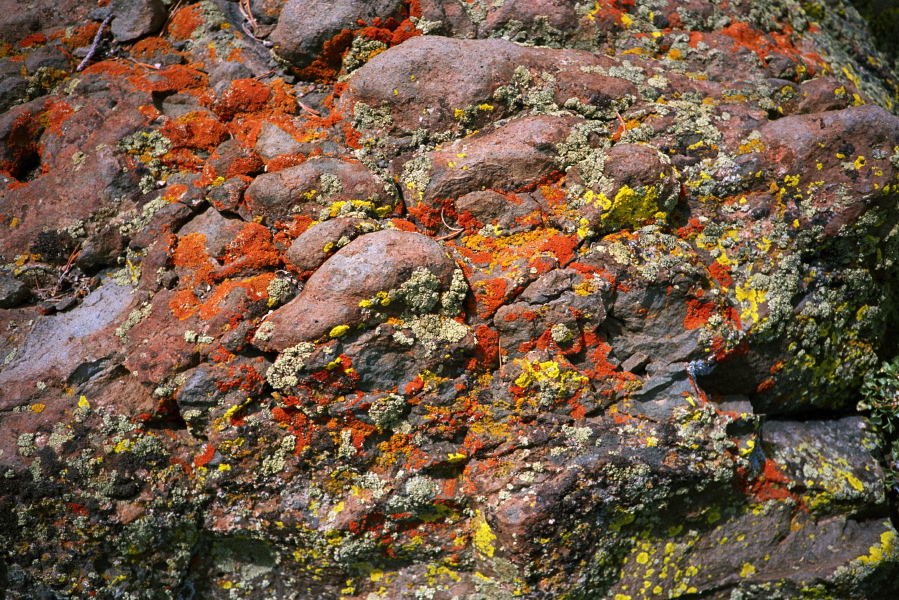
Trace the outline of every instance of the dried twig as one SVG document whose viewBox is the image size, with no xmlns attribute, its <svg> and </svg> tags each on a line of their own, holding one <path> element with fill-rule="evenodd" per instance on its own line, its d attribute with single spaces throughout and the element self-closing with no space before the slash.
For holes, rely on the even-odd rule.
<svg viewBox="0 0 899 600">
<path fill-rule="evenodd" d="M 66 264 L 63 269 L 53 290 L 53 296 L 57 295 L 61 289 L 65 279 L 67 278 L 68 274 L 72 267 L 76 258 L 80 254 L 81 248 L 80 241 L 73 250 Z"/>
<path fill-rule="evenodd" d="M 256 76 L 255 75 L 253 79 L 259 80 L 260 79 L 270 75 L 276 72 L 276 69 L 272 69 Z"/>
<path fill-rule="evenodd" d="M 143 67 L 155 70 L 159 70 L 162 68 L 161 67 L 142 62 L 138 61 L 132 57 L 128 57 L 128 59 L 137 65 Z"/>
<path fill-rule="evenodd" d="M 458 230 L 451 233 L 442 237 L 434 238 L 438 241 L 443 241 L 447 240 L 452 239 L 460 235 L 464 230 Z"/>
<path fill-rule="evenodd" d="M 258 24 L 254 17 L 252 12 L 250 0 L 240 0 L 239 4 L 239 8 L 242 14 L 247 20 L 252 27 L 254 34 L 258 27 Z"/>
<path fill-rule="evenodd" d="M 448 224 L 444 218 L 444 214 L 445 206 L 442 206 L 440 215 L 442 223 L 450 230 L 455 232 L 459 232 L 464 231 L 464 228 L 453 227 Z"/>
<path fill-rule="evenodd" d="M 108 15 L 101 24 L 96 34 L 88 52 L 88 53 L 75 70 L 79 72 L 83 70 L 98 50 L 102 35 L 105 29 L 109 25 L 114 15 Z"/>
<path fill-rule="evenodd" d="M 321 114 L 320 112 L 313 109 L 304 103 L 299 101 L 298 102 L 299 106 L 306 112 L 315 116 L 320 116 Z"/>
<path fill-rule="evenodd" d="M 238 3 L 238 8 L 244 19 L 245 23 L 241 23 L 241 28 L 247 36 L 267 47 L 271 47 L 272 43 L 266 40 L 261 39 L 255 35 L 258 28 L 258 23 L 253 15 L 249 0 L 240 0 Z M 250 25 L 250 29 L 247 28 L 246 23 Z"/>
</svg>

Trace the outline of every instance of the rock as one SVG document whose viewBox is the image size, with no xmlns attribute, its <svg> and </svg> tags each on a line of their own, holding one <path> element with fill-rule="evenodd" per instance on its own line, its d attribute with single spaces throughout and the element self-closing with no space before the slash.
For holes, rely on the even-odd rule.
<svg viewBox="0 0 899 600">
<path fill-rule="evenodd" d="M 241 206 L 243 202 L 245 192 L 249 185 L 245 179 L 239 176 L 235 176 L 226 180 L 222 185 L 212 188 L 209 193 L 209 201 L 215 209 L 221 212 L 236 212 Z"/>
<path fill-rule="evenodd" d="M 665 219 L 674 206 L 680 189 L 677 178 L 668 158 L 652 148 L 631 144 L 615 144 L 606 155 L 602 174 L 596 182 L 582 180 L 577 165 L 568 171 L 569 180 L 581 181 L 589 185 L 588 191 L 579 202 L 584 203 L 579 211 L 587 220 L 590 226 L 606 232 L 626 228 L 636 228 L 655 219 Z"/>
<path fill-rule="evenodd" d="M 26 99 L 28 87 L 28 83 L 25 78 L 13 75 L 4 75 L 0 81 L 0 111 L 7 111 L 16 104 Z"/>
<path fill-rule="evenodd" d="M 349 30 L 357 28 L 360 20 L 370 24 L 377 18 L 384 19 L 393 16 L 402 4 L 400 0 L 377 0 L 362 3 L 349 0 L 342 0 L 335 2 L 324 0 L 305 1 L 301 0 L 287 0 L 281 13 L 272 37 L 276 52 L 283 59 L 300 68 L 308 66 L 327 49 L 327 44 L 344 30 Z"/>
<path fill-rule="evenodd" d="M 555 146 L 566 138 L 576 119 L 545 116 L 515 119 L 494 131 L 455 142 L 440 150 L 436 150 L 413 162 L 404 163 L 401 170 L 405 203 L 411 214 L 427 227 L 434 228 L 440 226 L 439 216 L 432 213 L 439 210 L 441 199 L 455 198 L 487 188 L 512 191 L 531 185 L 551 172 L 556 165 Z M 394 170 L 401 171 L 398 164 Z"/>
<path fill-rule="evenodd" d="M 131 42 L 147 35 L 153 34 L 162 26 L 166 19 L 167 13 L 165 6 L 161 0 L 114 0 L 112 9 L 114 18 L 111 24 L 111 31 L 116 40 L 123 43 Z"/>
<path fill-rule="evenodd" d="M 516 65 L 521 63 L 527 51 L 518 46 L 498 40 L 475 42 L 430 36 L 414 38 L 375 57 L 353 74 L 348 83 L 348 92 L 343 101 L 343 110 L 351 114 L 355 111 L 358 120 L 366 115 L 359 103 L 376 110 L 387 104 L 392 129 L 407 133 L 423 128 L 428 130 L 443 131 L 455 127 L 457 123 L 455 111 L 483 105 L 492 107 L 483 109 L 477 122 L 485 121 L 485 112 L 492 118 L 502 116 L 504 108 L 493 101 L 493 93 L 501 85 L 511 79 Z M 457 65 L 453 72 L 445 70 L 446 64 Z"/>
<path fill-rule="evenodd" d="M 588 111 L 605 110 L 618 106 L 622 100 L 636 92 L 636 88 L 629 82 L 590 71 L 610 68 L 615 62 L 586 52 L 524 47 L 500 40 L 469 41 L 431 36 L 421 36 L 409 40 L 374 57 L 350 77 L 346 94 L 341 99 L 341 111 L 355 116 L 355 127 L 361 131 L 382 130 L 398 136 L 409 135 L 417 130 L 446 131 L 471 130 L 528 106 L 553 102 L 560 106 L 573 99 L 586 106 L 594 106 Z M 456 66 L 451 73 L 445 69 L 446 63 Z"/>
<path fill-rule="evenodd" d="M 282 219 L 294 214 L 318 218 L 322 211 L 330 211 L 335 216 L 356 212 L 374 216 L 378 210 L 390 206 L 392 199 L 385 190 L 385 185 L 380 178 L 359 162 L 334 158 L 321 158 L 306 161 L 299 165 L 257 177 L 246 191 L 246 204 L 252 215 L 264 215 L 271 218 Z"/>
<path fill-rule="evenodd" d="M 62 71 L 70 71 L 72 67 L 71 59 L 64 53 L 62 48 L 58 46 L 47 46 L 37 49 L 29 53 L 24 61 L 25 66 L 29 74 L 35 74 L 40 68 Z"/>
<path fill-rule="evenodd" d="M 119 257 L 124 255 L 128 244 L 126 239 L 116 226 L 105 226 L 83 242 L 75 259 L 75 265 L 85 273 L 92 274 L 106 266 L 115 265 Z"/>
<path fill-rule="evenodd" d="M 108 366 L 114 353 L 116 338 L 111 335 L 112 326 L 132 301 L 131 286 L 121 286 L 111 280 L 87 296 L 81 306 L 66 313 L 45 318 L 36 324 L 12 361 L 0 373 L 0 384 L 5 390 L 0 408 L 7 410 L 19 405 L 35 393 L 35 383 L 40 381 L 48 386 L 63 388 L 75 377 L 81 383 Z"/>
<path fill-rule="evenodd" d="M 848 107 L 851 101 L 853 88 L 848 87 L 835 79 L 830 77 L 822 77 L 803 82 L 800 87 L 801 98 L 796 109 L 797 114 L 809 114 L 833 110 L 840 110 Z"/>
<path fill-rule="evenodd" d="M 468 224 L 470 219 L 475 220 L 471 223 L 472 227 L 482 228 L 486 225 L 492 226 L 495 233 L 517 233 L 531 229 L 540 223 L 540 208 L 536 201 L 525 194 L 511 194 L 507 196 L 493 191 L 476 191 L 458 197 L 455 203 L 455 207 L 459 222 Z"/>
<path fill-rule="evenodd" d="M 802 494 L 822 494 L 813 509 L 816 516 L 830 515 L 840 512 L 867 519 L 881 518 L 887 515 L 886 497 L 881 474 L 879 442 L 868 421 L 860 417 L 846 417 L 838 419 L 807 422 L 778 420 L 766 422 L 762 428 L 763 449 L 767 457 L 779 465 L 784 477 L 792 481 L 801 482 Z"/>
<path fill-rule="evenodd" d="M 281 351 L 302 341 L 315 340 L 342 327 L 352 329 L 364 321 L 365 302 L 372 306 L 372 311 L 382 310 L 396 314 L 404 309 L 428 311 L 438 302 L 440 292 L 449 288 L 455 264 L 440 245 L 423 235 L 404 231 L 387 230 L 364 235 L 342 248 L 315 272 L 300 295 L 270 316 L 262 326 L 266 339 L 258 333 L 253 343 L 263 349 Z M 399 291 L 405 283 L 410 293 L 396 296 L 392 301 L 385 301 L 389 296 L 381 298 L 377 294 Z M 436 285 L 432 291 L 431 282 Z"/>
<path fill-rule="evenodd" d="M 223 255 L 227 246 L 235 239 L 245 224 L 242 220 L 235 218 L 228 218 L 223 216 L 216 210 L 208 209 L 191 220 L 178 230 L 179 237 L 183 238 L 189 236 L 203 236 L 204 247 L 209 257 L 217 259 Z"/>
<path fill-rule="evenodd" d="M 103 44 L 86 69 L 66 79 L 72 55 L 85 56 L 102 19 L 151 6 L 135 2 L 93 6 L 79 0 L 0 1 L 0 209 L 0 589 L 15 598 L 384 598 L 824 598 L 866 600 L 898 597 L 895 434 L 886 431 L 890 403 L 859 412 L 861 383 L 898 352 L 899 239 L 897 77 L 848 2 L 653 0 L 590 3 L 553 0 L 370 2 L 170 2 L 165 26 L 135 42 Z"/>
<path fill-rule="evenodd" d="M 284 154 L 308 154 L 315 147 L 308 144 L 301 143 L 294 140 L 293 136 L 273 123 L 269 122 L 265 122 L 261 127 L 254 150 L 264 161 L 269 161 L 275 157 Z"/>
<path fill-rule="evenodd" d="M 285 261 L 300 272 L 315 271 L 327 258 L 361 234 L 377 230 L 378 225 L 375 221 L 353 218 L 337 218 L 314 225 L 302 234 L 292 243 L 285 256 Z"/>
<path fill-rule="evenodd" d="M 14 307 L 27 299 L 31 292 L 28 286 L 11 275 L 7 273 L 0 271 L 0 308 L 6 309 Z"/>
</svg>

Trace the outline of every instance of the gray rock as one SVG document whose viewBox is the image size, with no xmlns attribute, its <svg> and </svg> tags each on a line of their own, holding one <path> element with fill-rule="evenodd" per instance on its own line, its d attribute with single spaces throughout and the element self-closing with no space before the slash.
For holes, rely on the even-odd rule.
<svg viewBox="0 0 899 600">
<path fill-rule="evenodd" d="M 115 16 L 111 24 L 111 31 L 116 40 L 120 42 L 129 42 L 154 33 L 164 24 L 167 14 L 165 6 L 161 0 L 114 0 L 112 12 Z"/>
<path fill-rule="evenodd" d="M 268 161 L 279 155 L 286 154 L 307 154 L 313 150 L 315 146 L 298 142 L 290 134 L 271 122 L 266 121 L 260 129 L 254 149 L 263 160 Z"/>
<path fill-rule="evenodd" d="M 64 382 L 73 375 L 84 365 L 97 364 L 114 351 L 119 340 L 108 333 L 103 333 L 122 320 L 120 316 L 132 302 L 132 288 L 109 281 L 87 296 L 81 306 L 63 314 L 45 317 L 39 320 L 18 350 L 16 357 L 0 374 L 0 386 L 4 391 L 0 400 L 0 410 L 6 410 L 16 405 L 34 391 L 36 382 L 41 381 L 56 384 Z"/>
<path fill-rule="evenodd" d="M 363 233 L 376 230 L 378 227 L 375 221 L 353 218 L 337 218 L 314 225 L 298 237 L 287 251 L 285 258 L 290 265 L 302 272 L 316 269 L 324 262 L 326 258 Z"/>
<path fill-rule="evenodd" d="M 62 51 L 58 46 L 46 46 L 37 49 L 28 54 L 24 61 L 25 67 L 30 74 L 34 74 L 39 68 L 49 68 L 61 71 L 66 71 L 71 70 L 72 66 L 71 61 Z"/>
<path fill-rule="evenodd" d="M 19 304 L 27 298 L 30 293 L 28 286 L 7 273 L 0 272 L 0 308 L 11 308 Z"/>
</svg>

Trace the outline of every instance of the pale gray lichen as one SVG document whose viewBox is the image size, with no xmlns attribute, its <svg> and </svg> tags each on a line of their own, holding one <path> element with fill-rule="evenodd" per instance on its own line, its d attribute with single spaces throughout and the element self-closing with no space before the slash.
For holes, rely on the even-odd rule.
<svg viewBox="0 0 899 600">
<path fill-rule="evenodd" d="M 267 303 L 269 307 L 279 304 L 286 300 L 290 293 L 291 289 L 291 285 L 289 281 L 285 279 L 276 277 L 272 279 L 267 288 L 268 301 Z"/>
<path fill-rule="evenodd" d="M 354 114 L 353 127 L 359 130 L 382 129 L 388 129 L 393 125 L 393 121 L 389 107 L 374 108 L 363 102 L 357 102 L 354 106 Z"/>
<path fill-rule="evenodd" d="M 413 332 L 420 343 L 429 350 L 436 350 L 438 342 L 444 342 L 455 343 L 461 341 L 471 330 L 467 326 L 452 319 L 441 315 L 427 314 L 411 318 L 405 323 Z"/>
<path fill-rule="evenodd" d="M 148 302 L 144 302 L 140 308 L 131 311 L 126 319 L 115 331 L 115 335 L 121 339 L 126 340 L 127 333 L 135 326 L 152 313 L 152 305 Z"/>
<path fill-rule="evenodd" d="M 386 44 L 378 40 L 371 39 L 364 36 L 357 36 L 353 40 L 349 49 L 346 53 L 343 59 L 343 69 L 345 73 L 341 79 L 345 79 L 348 75 L 362 66 L 378 54 L 382 53 L 388 48 Z"/>
<path fill-rule="evenodd" d="M 574 336 L 570 329 L 564 323 L 558 323 L 550 329 L 552 340 L 558 344 L 565 343 L 571 341 Z"/>
<path fill-rule="evenodd" d="M 204 344 L 210 344 L 214 341 L 213 337 L 206 335 L 201 335 L 198 333 L 191 330 L 184 331 L 184 340 L 189 343 Z"/>
<path fill-rule="evenodd" d="M 375 426 L 382 430 L 389 428 L 401 415 L 406 405 L 406 400 L 401 396 L 397 394 L 389 394 L 381 398 L 376 399 L 371 405 L 369 409 L 368 414 Z"/>
<path fill-rule="evenodd" d="M 296 437 L 292 435 L 286 435 L 276 447 L 275 452 L 264 457 L 260 469 L 263 475 L 273 475 L 283 470 L 286 466 L 288 457 L 292 454 L 296 447 Z"/>
<path fill-rule="evenodd" d="M 426 267 L 417 267 L 411 276 L 397 288 L 389 291 L 387 296 L 391 302 L 401 301 L 414 314 L 427 314 L 440 300 L 439 290 L 441 286 L 439 279 Z"/>
<path fill-rule="evenodd" d="M 36 435 L 35 433 L 21 433 L 17 439 L 17 450 L 19 455 L 25 457 L 29 457 L 33 456 L 35 449 L 34 443 Z"/>
<path fill-rule="evenodd" d="M 275 327 L 274 323 L 270 321 L 266 321 L 260 325 L 255 335 L 255 339 L 261 342 L 266 342 L 270 340 L 271 334 Z"/>
<path fill-rule="evenodd" d="M 452 317 L 458 314 L 469 290 L 469 287 L 465 279 L 463 269 L 456 268 L 453 273 L 449 289 L 441 294 L 440 301 L 442 314 Z"/>
<path fill-rule="evenodd" d="M 352 430 L 348 429 L 341 430 L 341 442 L 338 451 L 338 457 L 345 459 L 351 459 L 356 455 L 357 450 L 353 441 Z"/>
<path fill-rule="evenodd" d="M 563 424 L 562 429 L 563 434 L 570 440 L 575 443 L 581 445 L 586 445 L 593 433 L 593 430 L 589 427 L 581 427 L 581 428 L 564 425 Z"/>
<path fill-rule="evenodd" d="M 409 161 L 404 164 L 401 179 L 403 186 L 411 191 L 418 196 L 415 200 L 419 200 L 421 196 L 430 184 L 430 173 L 432 169 L 432 163 L 429 157 L 425 155 L 417 157 Z"/>
<path fill-rule="evenodd" d="M 305 368 L 305 362 L 315 349 L 314 343 L 302 342 L 295 346 L 285 349 L 278 357 L 275 362 L 268 370 L 266 374 L 266 379 L 275 389 L 282 390 L 298 383 L 298 373 Z"/>
</svg>

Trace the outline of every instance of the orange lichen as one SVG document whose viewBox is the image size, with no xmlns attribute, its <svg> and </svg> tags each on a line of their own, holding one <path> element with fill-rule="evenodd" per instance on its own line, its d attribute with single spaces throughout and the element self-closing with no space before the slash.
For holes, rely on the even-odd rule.
<svg viewBox="0 0 899 600">
<path fill-rule="evenodd" d="M 253 79 L 232 80 L 230 87 L 224 92 L 219 100 L 213 104 L 213 109 L 220 118 L 225 121 L 231 121 L 238 113 L 248 113 L 260 111 L 265 107 L 272 94 L 268 86 Z"/>
<path fill-rule="evenodd" d="M 324 43 L 322 53 L 307 67 L 295 70 L 297 76 L 303 80 L 326 83 L 332 82 L 336 79 L 340 69 L 343 57 L 352 42 L 354 35 L 351 30 L 344 29 L 339 33 Z"/>
<path fill-rule="evenodd" d="M 32 111 L 26 110 L 15 119 L 10 126 L 6 144 L 6 153 L 11 159 L 7 161 L 0 161 L 0 172 L 5 174 L 14 179 L 20 180 L 27 174 L 29 166 L 40 161 L 41 152 L 38 141 L 41 131 L 41 124 Z"/>
<path fill-rule="evenodd" d="M 181 320 L 191 317 L 196 311 L 199 306 L 199 301 L 192 290 L 187 289 L 185 290 L 180 290 L 174 293 L 169 303 L 169 307 L 175 317 Z"/>
<path fill-rule="evenodd" d="M 42 34 L 38 33 L 28 35 L 21 40 L 20 40 L 18 45 L 22 48 L 29 48 L 46 44 L 47 40 L 46 36 Z"/>
<path fill-rule="evenodd" d="M 247 300 L 253 302 L 268 298 L 268 286 L 275 277 L 274 273 L 266 273 L 240 281 L 227 280 L 217 286 L 208 300 L 198 307 L 198 316 L 202 319 L 209 319 L 219 314 L 222 310 L 219 305 L 234 289 L 241 288 L 247 291 Z"/>
<path fill-rule="evenodd" d="M 284 169 L 302 164 L 305 161 L 307 157 L 301 154 L 281 154 L 271 159 L 265 166 L 265 171 L 269 173 L 277 172 Z"/>
<path fill-rule="evenodd" d="M 714 262 L 708 269 L 710 276 L 721 285 L 726 288 L 728 288 L 732 285 L 733 281 L 728 267 L 717 262 Z"/>
<path fill-rule="evenodd" d="M 189 39 L 195 30 L 203 24 L 203 20 L 200 5 L 194 5 L 183 7 L 172 14 L 168 26 L 168 32 L 174 40 L 185 40 Z"/>
<path fill-rule="evenodd" d="M 211 262 L 205 246 L 206 240 L 206 235 L 198 232 L 179 237 L 172 256 L 172 263 L 176 266 L 182 267 L 194 271 L 193 280 L 195 284 L 210 282 L 209 276 L 215 268 Z"/>
<path fill-rule="evenodd" d="M 158 52 L 176 52 L 173 46 L 164 38 L 151 36 L 138 41 L 131 49 L 131 53 L 134 58 L 141 60 L 151 58 Z"/>
<path fill-rule="evenodd" d="M 99 29 L 99 23 L 93 21 L 73 29 L 70 34 L 64 37 L 65 44 L 72 50 L 90 45 Z"/>
<path fill-rule="evenodd" d="M 472 290 L 479 307 L 479 316 L 486 319 L 493 315 L 496 311 L 507 299 L 507 292 L 509 291 L 508 280 L 502 277 L 495 278 L 476 282 L 472 288 Z"/>
<path fill-rule="evenodd" d="M 213 279 L 221 279 L 232 276 L 246 270 L 260 269 L 279 266 L 282 261 L 281 252 L 274 246 L 272 232 L 263 225 L 252 222 L 247 222 L 232 242 L 227 247 L 222 257 L 225 266 L 213 273 Z"/>
<path fill-rule="evenodd" d="M 167 121 L 159 131 L 172 142 L 172 149 L 185 148 L 212 151 L 228 137 L 228 129 L 218 121 L 210 118 L 203 112 L 190 112 L 174 120 Z"/>
<path fill-rule="evenodd" d="M 783 472 L 782 467 L 770 459 L 766 459 L 762 468 L 762 472 L 751 480 L 747 480 L 747 470 L 741 466 L 737 470 L 738 480 L 738 486 L 745 493 L 752 496 L 755 501 L 760 502 L 771 500 L 785 500 L 789 498 L 799 501 L 799 496 L 789 491 L 788 487 L 791 482 L 790 478 Z"/>
<path fill-rule="evenodd" d="M 167 68 L 149 73 L 142 73 L 126 78 L 135 89 L 146 92 L 169 93 L 181 92 L 187 90 L 202 89 L 208 87 L 208 76 L 203 72 L 184 65 L 172 65 Z"/>
<path fill-rule="evenodd" d="M 202 452 L 195 456 L 193 462 L 196 467 L 202 467 L 209 463 L 213 458 L 216 452 L 216 447 L 212 444 L 208 443 L 204 445 Z"/>
<path fill-rule="evenodd" d="M 695 299 L 690 299 L 686 302 L 688 311 L 683 323 L 684 328 L 688 330 L 695 329 L 705 324 L 711 316 L 717 313 L 716 306 L 714 302 L 703 301 L 697 298 Z"/>
</svg>

